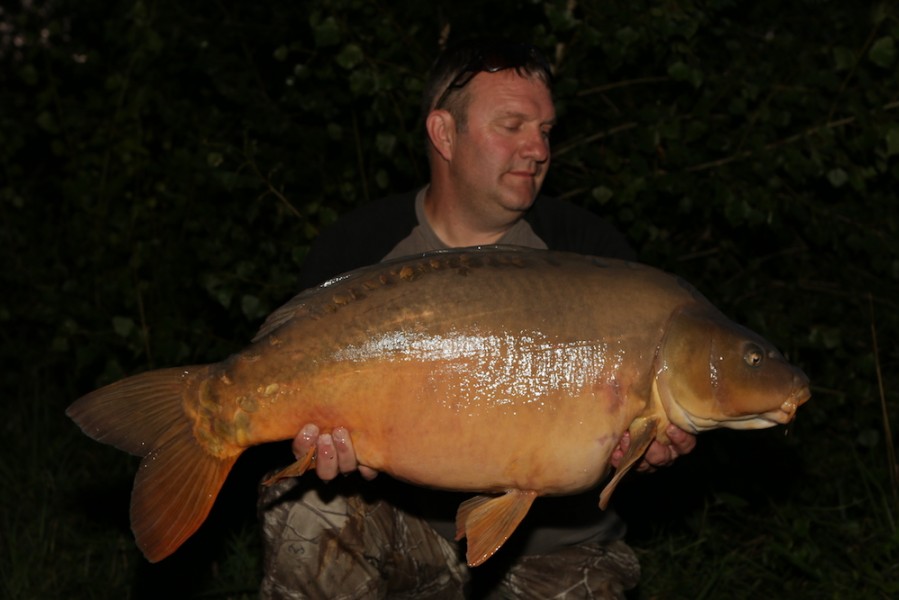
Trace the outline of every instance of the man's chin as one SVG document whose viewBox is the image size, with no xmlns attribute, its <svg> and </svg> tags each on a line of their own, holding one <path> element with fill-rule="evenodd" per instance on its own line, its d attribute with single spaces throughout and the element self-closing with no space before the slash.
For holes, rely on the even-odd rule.
<svg viewBox="0 0 899 600">
<path fill-rule="evenodd" d="M 539 188 L 532 185 L 520 186 L 506 194 L 504 200 L 504 204 L 508 209 L 523 212 L 529 210 L 535 201 L 539 192 Z"/>
</svg>

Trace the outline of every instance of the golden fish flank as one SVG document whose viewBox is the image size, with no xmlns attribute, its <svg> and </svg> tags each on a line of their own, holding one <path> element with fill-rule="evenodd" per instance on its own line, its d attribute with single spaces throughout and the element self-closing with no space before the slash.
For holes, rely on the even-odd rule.
<svg viewBox="0 0 899 600">
<path fill-rule="evenodd" d="M 609 456 L 625 430 L 632 436 L 629 451 L 599 497 L 604 509 L 617 483 L 655 439 L 664 439 L 667 423 L 695 432 L 717 427 L 754 428 L 789 422 L 809 396 L 808 379 L 762 338 L 727 319 L 694 289 L 675 277 L 638 264 L 539 250 L 485 248 L 440 252 L 359 269 L 302 293 L 271 315 L 246 350 L 213 365 L 154 371 L 128 378 L 82 397 L 66 411 L 90 437 L 145 457 L 135 481 L 131 515 L 136 542 L 151 562 L 169 556 L 201 525 L 238 455 L 248 446 L 292 438 L 305 423 L 315 423 L 325 432 L 336 426 L 348 427 L 360 463 L 415 484 L 482 494 L 459 506 L 458 531 L 468 538 L 468 563 L 478 565 L 503 544 L 538 495 L 571 494 L 596 486 L 607 473 Z M 311 454 L 283 472 L 284 476 L 301 474 L 311 465 Z"/>
<path fill-rule="evenodd" d="M 472 409 L 483 404 L 510 405 L 534 404 L 542 407 L 547 396 L 559 390 L 565 390 L 572 394 L 579 394 L 597 386 L 599 382 L 613 381 L 623 362 L 623 351 L 610 349 L 615 343 L 587 343 L 580 341 L 560 343 L 537 331 L 493 334 L 489 333 L 475 334 L 451 331 L 444 335 L 428 335 L 422 332 L 398 331 L 376 336 L 359 344 L 339 348 L 332 358 L 338 362 L 365 362 L 374 358 L 390 361 L 419 362 L 433 363 L 430 382 L 455 382 L 454 392 L 441 397 L 454 400 L 453 407 L 459 410 Z"/>
</svg>

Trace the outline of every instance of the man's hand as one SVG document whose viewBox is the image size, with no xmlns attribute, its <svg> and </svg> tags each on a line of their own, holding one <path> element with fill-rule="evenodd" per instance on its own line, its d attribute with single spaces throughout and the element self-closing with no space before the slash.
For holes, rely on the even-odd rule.
<svg viewBox="0 0 899 600">
<path fill-rule="evenodd" d="M 347 474 L 358 469 L 361 476 L 369 481 L 373 479 L 379 474 L 376 470 L 358 464 L 348 431 L 342 427 L 335 428 L 330 434 L 320 434 L 317 425 L 307 423 L 293 440 L 292 449 L 298 460 L 304 456 L 311 447 L 316 446 L 315 466 L 316 474 L 324 481 L 329 481 L 333 479 L 340 473 Z"/>
<path fill-rule="evenodd" d="M 641 472 L 650 472 L 659 467 L 669 465 L 678 457 L 692 451 L 696 443 L 695 435 L 690 434 L 673 425 L 669 425 L 666 430 L 670 443 L 666 444 L 654 440 L 635 469 Z M 617 469 L 630 444 L 630 434 L 626 431 L 619 442 L 619 446 L 613 451 L 610 460 L 611 465 Z"/>
</svg>

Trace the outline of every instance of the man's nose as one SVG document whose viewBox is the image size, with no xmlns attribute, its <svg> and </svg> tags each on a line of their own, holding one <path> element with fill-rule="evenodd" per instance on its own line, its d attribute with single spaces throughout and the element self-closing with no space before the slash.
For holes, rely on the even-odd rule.
<svg viewBox="0 0 899 600">
<path fill-rule="evenodd" d="M 522 156 L 540 162 L 544 162 L 548 160 L 550 155 L 550 150 L 549 141 L 546 135 L 539 130 L 534 133 L 530 133 L 524 142 L 521 149 Z"/>
</svg>

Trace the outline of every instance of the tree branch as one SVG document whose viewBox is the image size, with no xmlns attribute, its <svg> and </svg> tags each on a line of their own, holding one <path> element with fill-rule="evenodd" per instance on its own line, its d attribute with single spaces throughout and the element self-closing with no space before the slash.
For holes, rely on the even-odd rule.
<svg viewBox="0 0 899 600">
<path fill-rule="evenodd" d="M 857 121 L 856 117 L 847 117 L 815 127 L 810 128 L 802 132 L 765 145 L 763 149 L 767 151 L 775 149 L 785 145 L 790 144 L 818 133 L 825 130 L 830 130 L 842 127 Z M 751 157 L 756 151 L 748 150 L 727 157 L 699 164 L 685 169 L 686 172 L 698 172 L 722 166 L 743 159 Z M 899 101 L 895 101 L 885 105 L 882 110 L 888 111 L 899 108 Z"/>
</svg>

